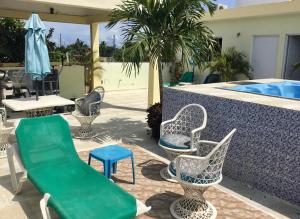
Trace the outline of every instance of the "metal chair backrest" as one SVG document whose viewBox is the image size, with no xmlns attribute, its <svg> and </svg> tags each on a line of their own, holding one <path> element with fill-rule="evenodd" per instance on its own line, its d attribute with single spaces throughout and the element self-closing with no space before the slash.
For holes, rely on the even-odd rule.
<svg viewBox="0 0 300 219">
<path fill-rule="evenodd" d="M 217 146 L 210 152 L 209 163 L 209 164 L 206 169 L 202 173 L 200 178 L 204 179 L 208 179 L 212 181 L 216 181 L 221 178 L 222 174 L 222 170 L 226 155 L 229 146 L 232 138 L 234 134 L 236 131 L 236 129 L 233 129 L 227 136 L 223 138 L 223 140 L 219 142 Z"/>
<path fill-rule="evenodd" d="M 25 71 L 24 69 L 20 70 L 16 70 L 11 73 L 10 79 L 12 80 L 13 86 L 13 87 L 17 88 L 21 88 L 26 87 L 27 89 L 27 81 Z"/>
<path fill-rule="evenodd" d="M 207 122 L 207 115 L 206 111 L 204 107 L 198 104 L 189 104 L 181 109 L 175 116 L 176 120 L 176 124 L 178 127 L 178 129 L 182 130 L 182 134 L 190 135 L 192 130 L 198 128 Z"/>
</svg>

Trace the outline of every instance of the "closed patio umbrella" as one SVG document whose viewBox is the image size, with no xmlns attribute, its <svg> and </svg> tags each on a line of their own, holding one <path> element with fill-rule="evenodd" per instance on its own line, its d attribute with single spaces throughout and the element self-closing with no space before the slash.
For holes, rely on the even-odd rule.
<svg viewBox="0 0 300 219">
<path fill-rule="evenodd" d="M 32 74 L 32 78 L 37 80 L 38 79 L 42 79 L 47 74 L 51 72 L 50 65 L 49 56 L 47 47 L 46 42 L 46 38 L 45 34 L 46 28 L 45 26 L 37 14 L 33 13 L 25 25 L 25 29 L 27 29 L 27 32 L 25 36 L 25 73 Z M 38 92 L 36 88 L 36 98 L 38 101 Z M 37 82 L 36 85 L 37 87 Z"/>
</svg>

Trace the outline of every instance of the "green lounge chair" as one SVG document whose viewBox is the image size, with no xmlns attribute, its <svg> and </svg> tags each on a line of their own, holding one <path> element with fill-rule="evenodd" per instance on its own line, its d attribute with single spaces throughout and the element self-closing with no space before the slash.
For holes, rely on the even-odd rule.
<svg viewBox="0 0 300 219">
<path fill-rule="evenodd" d="M 147 207 L 124 190 L 112 182 L 82 161 L 76 152 L 68 123 L 60 115 L 51 116 L 26 119 L 22 119 L 16 130 L 16 135 L 18 147 L 9 148 L 8 155 L 13 187 L 18 193 L 26 175 L 30 180 L 44 196 L 40 203 L 42 214 L 44 219 L 51 218 L 48 207 L 52 207 L 62 219 L 95 219 L 122 219 L 133 218 L 150 210 L 150 207 Z M 13 154 L 17 157 L 21 167 L 24 171 L 24 177 L 18 182 L 16 177 L 16 173 L 13 161 Z"/>
</svg>

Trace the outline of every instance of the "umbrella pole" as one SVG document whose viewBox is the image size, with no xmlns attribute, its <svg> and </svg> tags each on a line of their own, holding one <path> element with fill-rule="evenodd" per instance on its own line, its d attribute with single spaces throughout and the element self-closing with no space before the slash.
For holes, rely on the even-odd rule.
<svg viewBox="0 0 300 219">
<path fill-rule="evenodd" d="M 36 77 L 35 82 L 36 86 L 35 84 L 36 88 L 36 101 L 40 100 L 39 99 L 38 92 L 38 81 Z"/>
</svg>

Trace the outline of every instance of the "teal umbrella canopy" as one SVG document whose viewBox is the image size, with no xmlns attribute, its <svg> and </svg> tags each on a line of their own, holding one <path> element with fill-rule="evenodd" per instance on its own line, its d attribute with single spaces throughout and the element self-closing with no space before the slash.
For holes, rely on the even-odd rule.
<svg viewBox="0 0 300 219">
<path fill-rule="evenodd" d="M 47 74 L 51 72 L 50 65 L 49 56 L 47 47 L 46 42 L 46 38 L 45 34 L 46 28 L 45 26 L 37 14 L 32 14 L 28 21 L 27 21 L 24 28 L 28 30 L 25 36 L 25 73 L 32 74 L 34 78 L 41 78 Z"/>
</svg>

